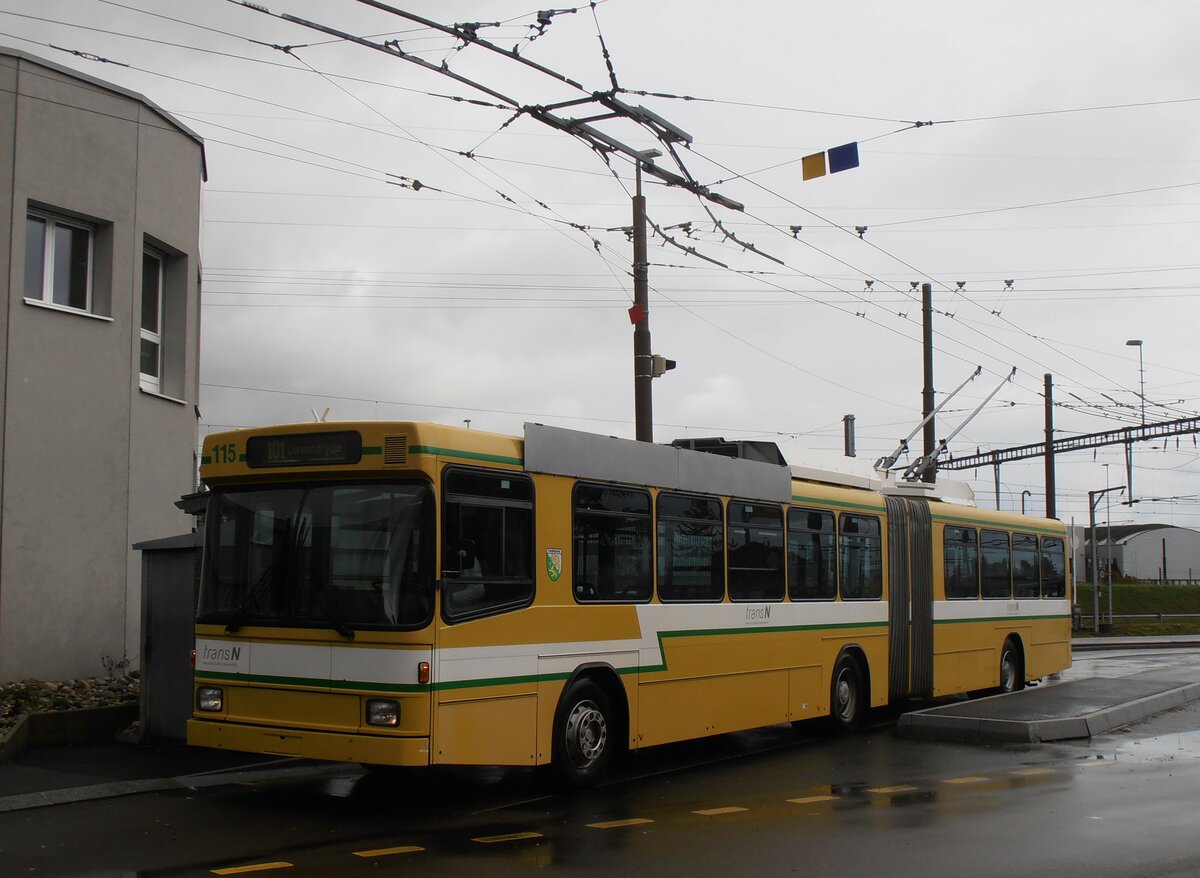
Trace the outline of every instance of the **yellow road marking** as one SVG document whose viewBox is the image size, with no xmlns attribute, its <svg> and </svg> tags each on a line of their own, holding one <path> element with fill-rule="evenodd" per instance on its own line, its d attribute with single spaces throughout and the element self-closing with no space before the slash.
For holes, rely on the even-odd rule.
<svg viewBox="0 0 1200 878">
<path fill-rule="evenodd" d="M 1028 768 L 1026 769 L 1016 770 L 1012 772 L 1014 775 L 1025 776 L 1031 776 L 1055 773 L 1055 769 L 1047 768 Z"/>
<path fill-rule="evenodd" d="M 646 818 L 631 818 L 629 819 L 611 821 L 588 824 L 589 828 L 604 829 L 617 828 L 652 823 L 653 820 Z"/>
<path fill-rule="evenodd" d="M 737 806 L 726 807 L 700 810 L 693 811 L 693 813 L 702 816 L 716 816 L 740 812 L 744 812 L 749 810 L 748 808 Z"/>
<path fill-rule="evenodd" d="M 840 797 L 832 795 L 815 795 L 806 797 L 787 799 L 788 802 L 796 804 L 808 804 L 825 802 L 837 800 Z"/>
<path fill-rule="evenodd" d="M 530 839 L 541 838 L 543 837 L 541 833 L 533 832 L 521 832 L 494 836 L 473 838 L 472 841 L 483 844 L 491 844 Z"/>
<path fill-rule="evenodd" d="M 421 852 L 425 850 L 422 846 L 398 846 L 396 847 L 385 848 L 370 850 L 358 851 L 354 852 L 355 856 L 366 858 L 379 857 L 408 853 Z"/>
<path fill-rule="evenodd" d="M 264 863 L 210 870 L 212 873 L 218 875 L 233 875 L 289 868 L 293 867 L 292 863 L 279 861 L 281 862 L 276 862 Z"/>
<path fill-rule="evenodd" d="M 915 791 L 917 787 L 909 785 L 897 785 L 887 787 L 869 788 L 867 792 L 879 794 L 890 794 L 904 792 Z"/>
<path fill-rule="evenodd" d="M 944 783 L 951 784 L 969 784 L 985 782 L 989 780 L 989 778 L 981 776 L 967 776 L 944 780 Z"/>
</svg>

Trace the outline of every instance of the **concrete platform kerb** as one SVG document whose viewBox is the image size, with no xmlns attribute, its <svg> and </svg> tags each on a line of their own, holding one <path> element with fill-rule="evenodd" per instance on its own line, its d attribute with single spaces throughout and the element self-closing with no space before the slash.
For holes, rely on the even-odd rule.
<svg viewBox="0 0 1200 878">
<path fill-rule="evenodd" d="M 1200 682 L 1182 683 L 1150 672 L 1121 680 L 1088 679 L 1030 689 L 1015 693 L 933 707 L 903 715 L 897 724 L 897 733 L 905 737 L 924 739 L 1026 744 L 1093 737 L 1153 715 L 1200 699 Z"/>
</svg>

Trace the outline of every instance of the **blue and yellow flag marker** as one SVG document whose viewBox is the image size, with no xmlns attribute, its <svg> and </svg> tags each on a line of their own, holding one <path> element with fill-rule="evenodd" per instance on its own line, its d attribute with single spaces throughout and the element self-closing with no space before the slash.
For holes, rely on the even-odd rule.
<svg viewBox="0 0 1200 878">
<path fill-rule="evenodd" d="M 828 166 L 828 173 L 834 173 L 858 167 L 859 163 L 858 142 L 852 142 L 830 149 L 826 152 L 819 152 L 802 158 L 802 177 L 805 181 L 826 175 Z"/>
</svg>

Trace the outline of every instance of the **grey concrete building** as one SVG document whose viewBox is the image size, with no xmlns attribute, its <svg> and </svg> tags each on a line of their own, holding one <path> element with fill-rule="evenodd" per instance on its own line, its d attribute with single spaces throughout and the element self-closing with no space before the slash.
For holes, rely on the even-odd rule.
<svg viewBox="0 0 1200 878">
<path fill-rule="evenodd" d="M 1096 528 L 1096 552 L 1097 568 L 1102 574 L 1110 558 L 1113 572 L 1116 577 L 1156 582 L 1163 581 L 1193 583 L 1200 581 L 1200 532 L 1172 525 L 1151 524 L 1119 525 L 1108 528 L 1102 525 Z M 1085 528 L 1077 528 L 1076 551 L 1077 580 L 1084 583 L 1091 574 L 1091 532 Z"/>
<path fill-rule="evenodd" d="M 172 504 L 194 486 L 198 388 L 200 191 L 205 175 L 203 144 L 195 134 L 141 96 L 22 52 L 0 48 L 0 268 L 7 293 L 0 319 L 0 682 L 31 677 L 61 679 L 101 673 L 106 660 L 139 659 L 140 560 L 131 543 L 188 531 L 192 521 Z"/>
</svg>

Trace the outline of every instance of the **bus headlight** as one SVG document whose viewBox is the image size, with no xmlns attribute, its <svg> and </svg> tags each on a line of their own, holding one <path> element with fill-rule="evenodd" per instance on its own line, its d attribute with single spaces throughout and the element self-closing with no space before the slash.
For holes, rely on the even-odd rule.
<svg viewBox="0 0 1200 878">
<path fill-rule="evenodd" d="M 200 711 L 219 712 L 223 710 L 223 690 L 218 687 L 200 687 L 197 691 L 197 705 Z"/>
<path fill-rule="evenodd" d="M 399 725 L 400 710 L 399 702 L 393 700 L 373 700 L 367 700 L 366 711 L 367 724 L 377 726 L 395 727 Z"/>
</svg>

